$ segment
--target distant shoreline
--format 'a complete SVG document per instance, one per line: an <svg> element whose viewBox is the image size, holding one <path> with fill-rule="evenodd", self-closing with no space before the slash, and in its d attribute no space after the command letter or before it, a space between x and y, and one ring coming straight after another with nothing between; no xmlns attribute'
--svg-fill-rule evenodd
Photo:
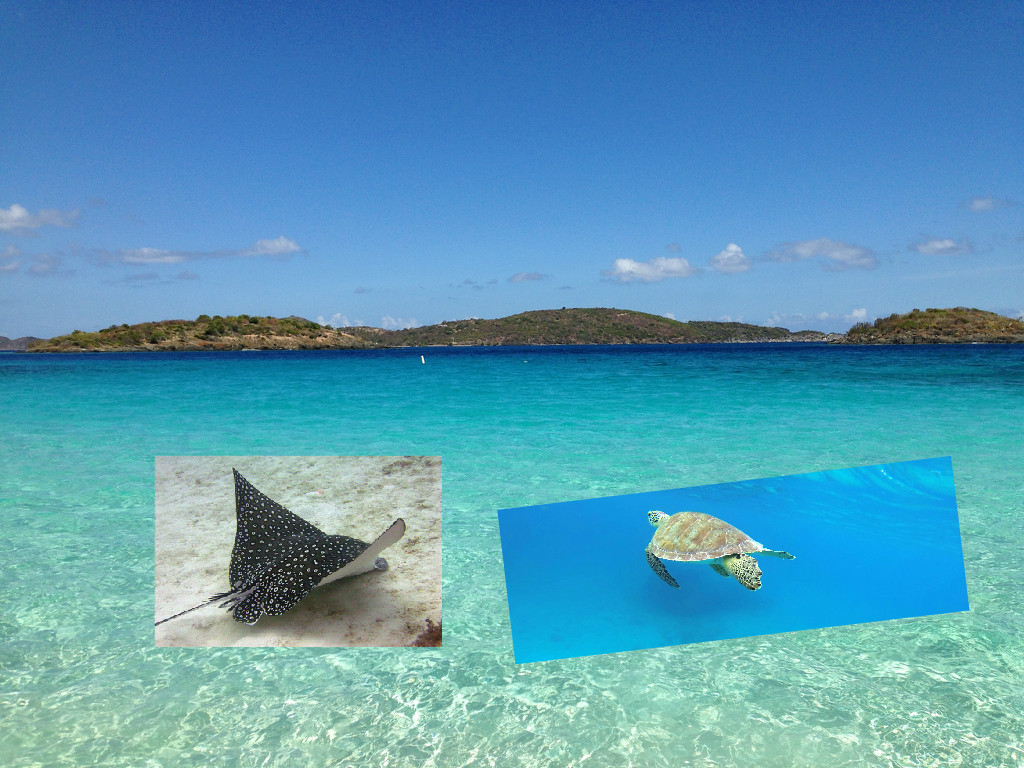
<svg viewBox="0 0 1024 768"><path fill-rule="evenodd" d="M837 343L817 339L755 340L691 342L584 343L578 342L554 343L465 344L439 344L403 345L375 347L306 347L284 348L271 347L170 349L166 348L115 348L60 350L43 349L23 350L0 350L13 354L79 354L92 355L115 354L195 353L232 352L246 353L279 352L381 352L423 349L499 349L524 347L543 348L566 347L611 347L706 346L783 344L808 345L831 345Z"/></svg>
<svg viewBox="0 0 1024 768"><path fill-rule="evenodd" d="M242 315L225 317L201 315L195 320L173 320L109 327L97 332L77 332L27 344L27 352L219 351L251 349L264 350L301 349L374 349L458 346L654 344L746 342L829 341L837 336L813 331L791 332L784 328L766 327L735 322L681 321L640 312L607 308L538 310L502 318L447 321L435 325L393 330L365 326L333 328L298 317L279 318Z"/></svg>
<svg viewBox="0 0 1024 768"><path fill-rule="evenodd" d="M335 328L294 316L282 318L242 315L225 317L201 315L195 320L171 320L109 327L98 332L75 332L46 340L29 337L13 340L0 337L0 350L40 353L131 352L179 351L184 352L442 348L449 347L564 346L683 344L816 343L858 345L983 344L1024 343L1024 322L982 310L962 308L917 310L855 325L846 334L797 330L732 322L704 321L680 321L647 313L609 308L538 310L496 319L467 319L414 328L391 330L366 326Z"/></svg>
<svg viewBox="0 0 1024 768"><path fill-rule="evenodd" d="M545 348L568 347L675 347L698 346L809 345L875 348L880 347L951 347L974 346L1006 346L1024 343L1020 341L919 342L915 343L892 342L884 343L793 339L789 340L754 340L695 342L594 343L571 343L475 344L417 345L364 348L348 347L286 348L150 349L111 348L92 350L0 350L0 354L21 354L44 355L64 354L81 355L130 354L146 355L157 354L254 353L283 352L384 352L410 350L475 349Z"/></svg>

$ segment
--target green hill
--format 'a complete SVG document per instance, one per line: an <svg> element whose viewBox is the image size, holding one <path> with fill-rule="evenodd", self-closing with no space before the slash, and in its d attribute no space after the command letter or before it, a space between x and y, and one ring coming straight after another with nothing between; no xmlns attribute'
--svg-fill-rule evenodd
<svg viewBox="0 0 1024 768"><path fill-rule="evenodd" d="M1024 322L990 312L971 308L958 307L950 309L914 309L911 313L895 314L876 320L873 324L863 323L854 326L847 333L843 342L857 344L911 344L934 343L1024 343Z"/></svg>
<svg viewBox="0 0 1024 768"><path fill-rule="evenodd" d="M78 331L31 344L28 351L39 352L283 349L359 349L422 346L474 345L631 344L825 340L825 335L807 331L794 334L785 329L730 322L695 321L681 322L656 315L626 310L594 308L529 311L500 319L447 321L436 325L400 330L361 327L331 328L299 317L278 318L243 315L226 317L202 315L194 321L176 320L114 326L95 332Z"/></svg>
<svg viewBox="0 0 1024 768"><path fill-rule="evenodd" d="M661 316L633 311L601 308L581 309L564 309L526 312L498 319L474 319L444 322L438 325L390 332L390 344L397 346L457 345L488 345L613 344L698 343L740 341L774 341L791 340L789 330L736 323L701 321L681 322Z"/></svg>
<svg viewBox="0 0 1024 768"><path fill-rule="evenodd" d="M298 317L278 318L243 315L226 317L201 315L195 320L169 320L131 325L124 324L109 327L96 332L74 331L69 334L29 344L28 352L137 351L187 351L210 350L353 348L377 346L365 340L363 335L372 339L374 329L362 328L338 330Z"/></svg>

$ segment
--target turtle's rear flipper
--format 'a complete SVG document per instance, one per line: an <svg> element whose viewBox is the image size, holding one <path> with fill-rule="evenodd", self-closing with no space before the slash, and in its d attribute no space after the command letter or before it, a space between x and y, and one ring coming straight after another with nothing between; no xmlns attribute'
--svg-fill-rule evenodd
<svg viewBox="0 0 1024 768"><path fill-rule="evenodd" d="M731 574L729 572L722 564L718 563L711 563L710 566L715 572L724 577L729 578Z"/></svg>
<svg viewBox="0 0 1024 768"><path fill-rule="evenodd" d="M654 572L663 580L672 587L678 588L680 586L665 567L662 561L657 557L648 549L646 552L647 561Z"/></svg>

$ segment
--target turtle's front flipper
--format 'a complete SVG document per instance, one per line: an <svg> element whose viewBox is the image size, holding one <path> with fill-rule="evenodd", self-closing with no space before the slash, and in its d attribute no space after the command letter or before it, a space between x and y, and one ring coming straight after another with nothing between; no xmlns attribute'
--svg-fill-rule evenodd
<svg viewBox="0 0 1024 768"><path fill-rule="evenodd" d="M761 577L762 573L755 559L747 554L738 554L724 557L722 564L742 585L751 590L758 590L761 586Z"/></svg>
<svg viewBox="0 0 1024 768"><path fill-rule="evenodd" d="M722 576L727 578L731 575L727 569L721 564L716 562L714 562L709 565L715 572Z"/></svg>
<svg viewBox="0 0 1024 768"><path fill-rule="evenodd" d="M662 561L652 553L648 547L646 551L647 561L654 572L663 580L672 587L678 588L680 586L665 567Z"/></svg>

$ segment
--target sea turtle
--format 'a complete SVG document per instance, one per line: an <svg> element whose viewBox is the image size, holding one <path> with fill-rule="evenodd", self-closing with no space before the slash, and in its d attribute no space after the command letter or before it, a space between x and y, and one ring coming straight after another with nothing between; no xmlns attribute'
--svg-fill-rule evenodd
<svg viewBox="0 0 1024 768"><path fill-rule="evenodd" d="M669 516L660 511L649 511L648 520L658 528L646 550L647 560L654 572L672 587L680 586L666 569L662 559L694 562L701 561L708 562L715 571L725 577L732 575L744 586L753 591L761 587L761 571L751 553L760 553L787 559L796 559L789 552L769 550L732 525L705 513L686 511Z"/></svg>

